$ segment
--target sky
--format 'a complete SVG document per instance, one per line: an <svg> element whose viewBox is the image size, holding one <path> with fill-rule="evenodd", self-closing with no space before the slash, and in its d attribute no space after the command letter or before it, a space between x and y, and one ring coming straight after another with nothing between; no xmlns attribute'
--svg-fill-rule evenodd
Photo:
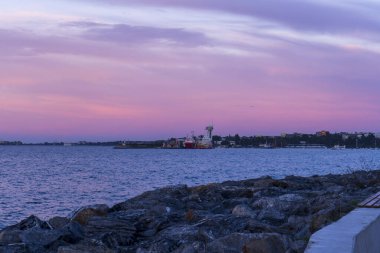
<svg viewBox="0 0 380 253"><path fill-rule="evenodd" d="M214 124L216 134L225 135L238 133L242 135L275 135L285 132L298 132L311 133L325 129L332 131L380 131L380 34L379 0L206 0L20 0L0 2L0 140L46 141L111 140L149 140L185 136L192 131L201 134L206 125Z"/></svg>

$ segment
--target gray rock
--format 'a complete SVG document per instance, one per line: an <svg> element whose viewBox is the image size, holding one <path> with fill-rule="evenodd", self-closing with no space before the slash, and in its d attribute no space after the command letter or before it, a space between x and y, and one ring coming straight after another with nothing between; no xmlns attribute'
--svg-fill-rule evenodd
<svg viewBox="0 0 380 253"><path fill-rule="evenodd" d="M238 205L232 210L232 214L237 217L247 217L254 218L258 215L248 206L243 204L239 205Z"/></svg>
<svg viewBox="0 0 380 253"><path fill-rule="evenodd" d="M185 245L180 247L173 252L174 253L196 253L200 252L196 250L194 246L190 244L191 245Z"/></svg>
<svg viewBox="0 0 380 253"><path fill-rule="evenodd" d="M19 223L14 226L10 227L12 228L16 228L20 230L27 230L31 228L38 227L36 228L50 229L50 226L45 222L39 219L37 216L32 215L27 218L23 220Z"/></svg>
<svg viewBox="0 0 380 253"><path fill-rule="evenodd" d="M212 230L204 228L200 228L198 232L198 236L199 240L203 242L208 243L214 240L215 240L215 236Z"/></svg>
<svg viewBox="0 0 380 253"><path fill-rule="evenodd" d="M280 227L268 224L267 223L256 220L250 219L245 226L245 230L246 230L252 233L282 233L284 232Z"/></svg>
<svg viewBox="0 0 380 253"><path fill-rule="evenodd" d="M297 194L284 194L277 197L265 197L260 199L253 203L252 207L262 209L259 214L258 217L259 220L267 220L276 223L280 223L284 222L287 217L294 214L305 215L309 212L309 203L301 196Z"/></svg>
<svg viewBox="0 0 380 253"><path fill-rule="evenodd" d="M11 244L20 243L21 241L20 235L22 231L16 228L14 229L7 229L0 232L0 245L6 245Z"/></svg>
<svg viewBox="0 0 380 253"><path fill-rule="evenodd" d="M57 253L117 253L117 251L110 249L104 246L97 246L79 245L75 245L71 246L63 246L58 248Z"/></svg>
<svg viewBox="0 0 380 253"><path fill-rule="evenodd" d="M86 224L91 217L98 216L104 216L108 214L109 208L107 205L103 204L99 204L97 205L93 205L87 206L80 208L68 216L71 221L75 221L81 224Z"/></svg>
<svg viewBox="0 0 380 253"><path fill-rule="evenodd" d="M311 221L309 217L301 216L291 215L293 216L289 216L287 222L289 224L287 224L292 231L298 231L302 229L305 225Z"/></svg>
<svg viewBox="0 0 380 253"><path fill-rule="evenodd" d="M60 217L56 216L58 217L54 217L50 219L49 219L47 223L54 229L58 229L63 227L69 223L71 221L67 218L63 217Z"/></svg>
<svg viewBox="0 0 380 253"><path fill-rule="evenodd" d="M281 224L285 221L286 217L285 213L284 213L277 209L273 208L266 208L262 210L261 210L257 217L260 220L266 221L270 222L274 224Z"/></svg>
<svg viewBox="0 0 380 253"><path fill-rule="evenodd" d="M176 250L179 246L177 242L169 239L162 239L160 240L155 241L150 245L148 253L149 252L152 253L163 253L172 252Z"/></svg>
<svg viewBox="0 0 380 253"><path fill-rule="evenodd" d="M292 241L291 248L292 250L297 253L303 253L305 250L307 246L307 241L303 240L297 240L293 242Z"/></svg>
<svg viewBox="0 0 380 253"><path fill-rule="evenodd" d="M21 233L20 237L23 243L27 245L28 248L31 253L38 253L45 252L49 245L53 244L56 241L60 238L61 234L59 231L55 230L49 230L43 229L36 227L34 227Z"/></svg>
<svg viewBox="0 0 380 253"><path fill-rule="evenodd" d="M121 219L114 217L107 216L105 217L93 217L88 220L87 224L84 229L85 229L85 233L87 237L99 239L102 238L104 239L104 235L108 233L112 233L113 240L115 240L118 245L129 245L134 242L136 233L136 227L132 223L127 220Z"/></svg>
<svg viewBox="0 0 380 253"><path fill-rule="evenodd" d="M84 238L84 234L82 229L78 223L72 222L60 229L56 230L43 229L36 227L23 231L20 235L21 242L27 246L28 250L32 253L39 253L44 252L49 249L55 250L53 249L63 244L64 245L70 243L76 243Z"/></svg>
<svg viewBox="0 0 380 253"><path fill-rule="evenodd" d="M233 234L217 239L207 245L206 252L211 253L216 253L225 252L231 253L252 252L246 250L251 250L252 246L251 246L253 242L256 242L259 246L263 244L262 249L273 240L282 245L281 240L275 239L267 239L272 237L276 235L270 234L261 234L233 233ZM282 249L280 245L279 249ZM278 253L284 253L279 251ZM257 253L261 251L256 251ZM265 253L268 251L263 251ZM268 252L272 253L271 251Z"/></svg>
<svg viewBox="0 0 380 253"><path fill-rule="evenodd" d="M173 241L180 241L183 243L196 241L198 238L198 234L199 230L197 227L190 225L179 225L175 226L172 226L162 231L161 232L159 236L161 237L159 238L164 238L169 239Z"/></svg>
<svg viewBox="0 0 380 253"><path fill-rule="evenodd" d="M276 181L270 177L264 177L260 179L259 179L255 182L253 183L254 187L261 188L265 188L269 187L273 185L274 184L272 183Z"/></svg>
<svg viewBox="0 0 380 253"><path fill-rule="evenodd" d="M13 244L6 246L0 246L0 253L29 253L29 252L25 244L20 243L18 244Z"/></svg>
<svg viewBox="0 0 380 253"><path fill-rule="evenodd" d="M222 197L226 199L247 198L251 198L253 197L254 189L239 187L225 187L221 193Z"/></svg>
<svg viewBox="0 0 380 253"><path fill-rule="evenodd" d="M68 243L74 243L74 244L84 239L85 238L85 234L83 229L81 225L79 223L75 222L70 222L70 223L61 228L62 229L56 230L60 232L60 239Z"/></svg>
<svg viewBox="0 0 380 253"><path fill-rule="evenodd" d="M113 232L108 232L110 233L106 233L101 236L101 240L103 244L109 248L113 249L117 249L120 246L122 239L119 234L117 234Z"/></svg>
<svg viewBox="0 0 380 253"><path fill-rule="evenodd" d="M305 202L303 197L299 195L295 194L286 194L276 197L270 197L262 198L255 202L254 201L253 207L262 208L262 209L269 208L273 208L282 211L287 212L296 208L298 204L302 204L305 205Z"/></svg>
<svg viewBox="0 0 380 253"><path fill-rule="evenodd" d="M201 202L201 198L200 200L199 194L195 193L193 193L188 196L188 200L192 201Z"/></svg>
<svg viewBox="0 0 380 253"><path fill-rule="evenodd" d="M243 246L243 253L285 253L286 250L283 242L280 237L281 236L275 235L267 235L263 234L260 238L254 238L252 239Z"/></svg>
<svg viewBox="0 0 380 253"><path fill-rule="evenodd" d="M297 240L302 240L306 241L310 237L312 233L311 234L310 224L307 224L303 226L300 230L295 233L294 238Z"/></svg>

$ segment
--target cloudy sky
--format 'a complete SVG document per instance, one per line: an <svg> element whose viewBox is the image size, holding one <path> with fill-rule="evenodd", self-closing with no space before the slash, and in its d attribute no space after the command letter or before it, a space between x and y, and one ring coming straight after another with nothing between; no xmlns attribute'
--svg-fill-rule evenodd
<svg viewBox="0 0 380 253"><path fill-rule="evenodd" d="M233 0L17 0L19 1L0 1L0 139L18 139L26 141L59 140L76 140L151 139L184 136L193 130L200 133L207 124L214 123L217 134L278 134L282 132L313 132L324 129L335 131L380 131L380 15L380 0Z"/></svg>

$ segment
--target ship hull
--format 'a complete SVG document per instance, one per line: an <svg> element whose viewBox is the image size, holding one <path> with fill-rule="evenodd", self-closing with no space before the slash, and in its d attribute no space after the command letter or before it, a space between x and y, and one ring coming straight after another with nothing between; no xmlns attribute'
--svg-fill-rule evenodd
<svg viewBox="0 0 380 253"><path fill-rule="evenodd" d="M191 142L185 142L184 144L184 148L189 149L195 149L196 147L195 143Z"/></svg>

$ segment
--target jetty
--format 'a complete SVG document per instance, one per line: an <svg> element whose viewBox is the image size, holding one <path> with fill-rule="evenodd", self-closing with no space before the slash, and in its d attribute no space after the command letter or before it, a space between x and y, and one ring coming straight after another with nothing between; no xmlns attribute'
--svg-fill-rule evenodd
<svg viewBox="0 0 380 253"><path fill-rule="evenodd" d="M33 215L12 226L7 227L0 231L0 253L116 253L120 252L157 253L199 253L203 252L214 253L226 252L235 253L302 253L331 252L338 253L363 252L368 253L374 251L344 251L350 247L338 248L352 243L352 235L357 234L356 247L366 247L368 240L372 240L373 229L377 229L379 208L366 208L373 198L365 203L364 200L380 191L380 171L359 171L343 175L330 175L306 177L290 176L280 179L266 177L190 187L183 185L172 186L147 192L110 207L103 204L82 207L74 211L66 217L53 217L45 221ZM321 244L334 249L319 251ZM380 241L374 238L374 243ZM342 244L337 244L340 239Z"/></svg>

